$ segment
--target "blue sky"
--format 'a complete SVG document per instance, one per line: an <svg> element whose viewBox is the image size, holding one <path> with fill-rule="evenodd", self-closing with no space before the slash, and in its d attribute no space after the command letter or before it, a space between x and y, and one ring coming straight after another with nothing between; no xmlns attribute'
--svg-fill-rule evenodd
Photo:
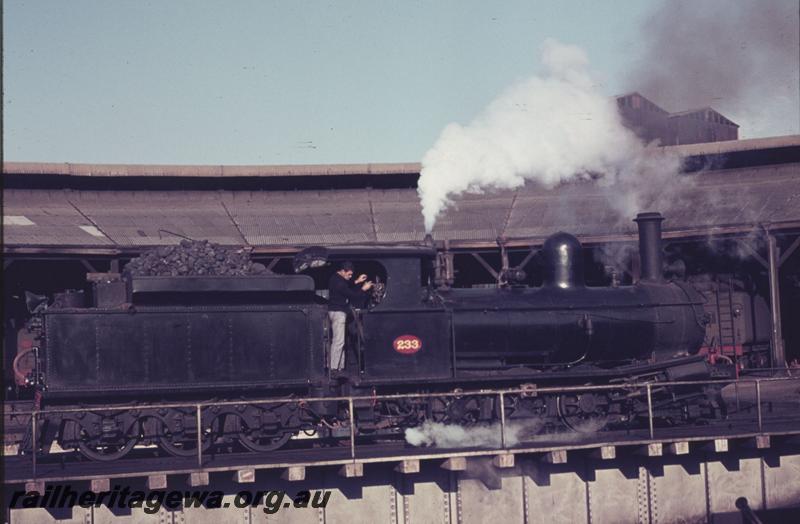
<svg viewBox="0 0 800 524"><path fill-rule="evenodd" d="M643 22L656 5L643 0L592 1L419 1L282 1L7 1L3 2L4 160L26 161L195 164L258 164L418 162L448 122L468 122L506 86L538 72L538 47L548 37L585 48L601 90L610 95L627 90L624 75L635 55Z"/></svg>

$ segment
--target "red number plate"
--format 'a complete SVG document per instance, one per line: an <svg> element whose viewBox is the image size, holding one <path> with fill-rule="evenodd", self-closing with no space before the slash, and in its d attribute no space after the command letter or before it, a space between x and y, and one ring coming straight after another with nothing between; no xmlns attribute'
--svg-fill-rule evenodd
<svg viewBox="0 0 800 524"><path fill-rule="evenodd" d="M393 343L393 349L399 353L408 355L416 353L422 349L422 341L417 337L413 335L403 335L396 338Z"/></svg>

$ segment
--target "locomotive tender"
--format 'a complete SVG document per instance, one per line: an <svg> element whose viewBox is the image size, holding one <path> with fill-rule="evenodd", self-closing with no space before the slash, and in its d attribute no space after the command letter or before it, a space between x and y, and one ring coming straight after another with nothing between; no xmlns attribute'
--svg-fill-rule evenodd
<svg viewBox="0 0 800 524"><path fill-rule="evenodd" d="M122 307L85 307L77 302L41 308L19 340L26 342L15 362L18 381L36 389L43 409L72 408L76 411L43 416L35 448L48 450L52 441L96 460L116 460L139 444L155 444L175 456L196 454L198 442L205 449L225 443L254 451L275 450L301 431L335 432L353 417L360 434L393 434L427 420L468 425L498 419L498 399L464 393L448 397L422 397L369 400L373 394L447 392L502 388L708 379L713 369L699 352L707 335L706 298L686 282L666 282L662 276L661 214L644 212L637 217L642 277L635 285L597 288L585 286L580 241L566 233L556 233L543 244L544 284L540 287L513 285L491 289L438 289L431 282L436 251L426 246L309 248L295 256L295 272L304 273L344 258L379 268L385 280L365 308L354 311L352 346L357 358L344 377L332 378L325 366L328 343L327 306L308 274L228 277L198 276L129 278ZM556 395L508 394L504 408L507 417L545 428L560 424L577 431L594 431L603 427L638 424L647 414L647 401L641 395L608 391ZM721 407L706 388L676 391L662 388L655 416L672 424L715 417ZM175 404L227 400L226 405L202 407L202 428L197 427L196 409ZM320 397L314 402L253 403L254 399L294 397ZM323 399L341 395L368 397L354 402L354 414L347 413L348 403Z"/></svg>

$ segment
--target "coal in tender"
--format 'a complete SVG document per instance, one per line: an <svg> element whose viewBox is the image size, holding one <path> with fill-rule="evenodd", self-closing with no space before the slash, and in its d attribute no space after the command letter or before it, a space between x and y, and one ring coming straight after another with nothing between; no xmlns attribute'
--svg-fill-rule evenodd
<svg viewBox="0 0 800 524"><path fill-rule="evenodd" d="M158 247L144 252L138 257L131 260L125 267L123 271L124 276L240 276L266 274L270 273L266 266L251 261L249 253L240 248L225 247L205 241L182 240L179 245Z"/></svg>

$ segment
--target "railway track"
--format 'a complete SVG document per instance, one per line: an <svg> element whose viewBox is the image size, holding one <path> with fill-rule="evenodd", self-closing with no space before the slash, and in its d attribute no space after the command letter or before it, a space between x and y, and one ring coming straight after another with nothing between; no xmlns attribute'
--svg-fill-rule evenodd
<svg viewBox="0 0 800 524"><path fill-rule="evenodd" d="M127 458L105 463L89 461L76 452L64 452L37 456L35 475L30 455L4 456L5 484L22 483L34 479L48 481L85 480L96 478L138 477L159 474L187 474L200 470L210 472L250 468L263 469L287 467L293 465L316 466L344 464L351 462L386 462L411 458L443 458L451 456L477 456L511 452L546 452L554 450L576 450L597 448L601 446L637 446L655 442L696 441L712 441L716 439L745 439L764 434L778 439L800 437L800 415L787 411L767 413L763 418L760 432L757 422L744 413L712 425L689 427L657 428L654 438L650 439L648 430L606 431L594 434L559 433L540 435L511 447L414 447L401 440L377 442L357 441L352 456L349 438L324 446L309 440L294 440L288 448L266 453L240 452L204 454L200 465L196 457L175 457L161 454L155 447L135 449Z"/></svg>

